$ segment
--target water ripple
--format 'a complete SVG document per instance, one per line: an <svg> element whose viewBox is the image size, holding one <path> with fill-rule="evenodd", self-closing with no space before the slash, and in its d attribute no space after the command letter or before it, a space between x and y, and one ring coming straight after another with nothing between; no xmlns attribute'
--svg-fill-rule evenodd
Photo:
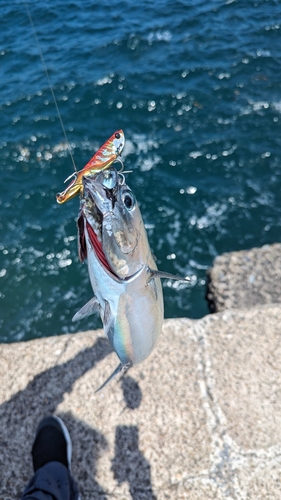
<svg viewBox="0 0 281 500"><path fill-rule="evenodd" d="M183 316L200 317L208 312L205 300L205 271L219 253L280 241L281 129L279 38L281 18L278 2L216 0L211 3L162 0L154 4L146 0L140 5L128 0L97 3L74 0L69 4L39 0L30 7L77 167L82 168L102 143L118 128L124 128L127 141L124 156L126 168L134 171L127 178L139 201L153 251L157 256L159 268L192 278L189 286L164 281L165 313L167 317ZM86 268L77 259L75 218L78 212L78 199L59 207L55 201L55 193L63 188L63 181L72 171L72 165L23 3L5 1L0 8L1 66L3 75L0 88L1 131L0 140L1 210L0 279L0 341L10 341L57 334L100 326L100 321L94 317L77 325L71 323L72 316L92 295Z"/></svg>

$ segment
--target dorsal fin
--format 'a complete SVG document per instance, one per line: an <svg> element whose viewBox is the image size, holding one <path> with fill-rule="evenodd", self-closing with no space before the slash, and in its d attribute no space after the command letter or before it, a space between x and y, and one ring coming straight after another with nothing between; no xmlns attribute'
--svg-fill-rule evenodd
<svg viewBox="0 0 281 500"><path fill-rule="evenodd" d="M95 392L96 393L103 389L117 374L121 372L124 374L127 372L132 365L131 363L128 363L124 365L121 363L119 363L119 364L115 370L113 372L106 380Z"/></svg>
<svg viewBox="0 0 281 500"><path fill-rule="evenodd" d="M103 389L118 373L122 371L122 367L123 367L122 363L119 363L119 364L115 370L113 372L106 380L95 392L96 393Z"/></svg>

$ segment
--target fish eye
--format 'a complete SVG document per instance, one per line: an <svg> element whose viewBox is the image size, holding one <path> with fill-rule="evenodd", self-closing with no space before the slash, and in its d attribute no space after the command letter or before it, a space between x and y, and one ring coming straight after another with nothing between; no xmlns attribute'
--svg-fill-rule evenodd
<svg viewBox="0 0 281 500"><path fill-rule="evenodd" d="M119 132L115 133L115 137L116 139L120 139L120 137L121 137L119 133L117 133Z"/></svg>
<svg viewBox="0 0 281 500"><path fill-rule="evenodd" d="M133 209L135 205L135 198L133 194L134 193L129 192L125 192L123 196L123 202L127 210L129 211Z"/></svg>

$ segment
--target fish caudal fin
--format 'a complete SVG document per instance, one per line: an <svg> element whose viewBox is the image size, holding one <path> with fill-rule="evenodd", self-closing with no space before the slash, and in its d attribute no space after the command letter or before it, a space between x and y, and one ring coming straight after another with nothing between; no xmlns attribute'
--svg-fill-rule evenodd
<svg viewBox="0 0 281 500"><path fill-rule="evenodd" d="M121 362L113 372L106 380L95 392L96 393L103 389L118 373L123 372L121 373L126 373L131 366L131 364L122 365L122 363Z"/></svg>
<svg viewBox="0 0 281 500"><path fill-rule="evenodd" d="M190 278L188 276L184 278L178 275L174 275L169 273L156 270L149 269L150 277L151 275L150 279L157 278L163 278L175 280L185 282L190 282Z"/></svg>
<svg viewBox="0 0 281 500"><path fill-rule="evenodd" d="M100 305L96 297L94 297L88 301L73 317L72 320L74 322L80 320L89 316L92 314L101 312L100 311Z"/></svg>

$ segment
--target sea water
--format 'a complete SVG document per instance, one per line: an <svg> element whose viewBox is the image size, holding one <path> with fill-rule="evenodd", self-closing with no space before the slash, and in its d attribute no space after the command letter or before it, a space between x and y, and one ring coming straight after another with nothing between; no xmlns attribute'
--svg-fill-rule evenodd
<svg viewBox="0 0 281 500"><path fill-rule="evenodd" d="M8 342L101 327L100 320L94 316L73 325L71 317L92 295L86 265L79 262L76 239L76 221L79 205L78 197L62 205L56 203L55 194L64 189L63 180L73 172L73 166L40 56L42 52L77 167L81 169L114 131L123 128L127 140L123 156L126 169L134 171L127 176L127 183L136 194L159 269L190 277L190 285L164 280L165 317L200 318L209 312L206 300L206 272L218 254L280 241L281 227L281 62L280 58L281 6L280 1L216 0L206 1L162 0L137 2L130 0L60 2L56 0L28 2L36 37L24 1L2 1L0 7L0 177L0 341Z"/></svg>

